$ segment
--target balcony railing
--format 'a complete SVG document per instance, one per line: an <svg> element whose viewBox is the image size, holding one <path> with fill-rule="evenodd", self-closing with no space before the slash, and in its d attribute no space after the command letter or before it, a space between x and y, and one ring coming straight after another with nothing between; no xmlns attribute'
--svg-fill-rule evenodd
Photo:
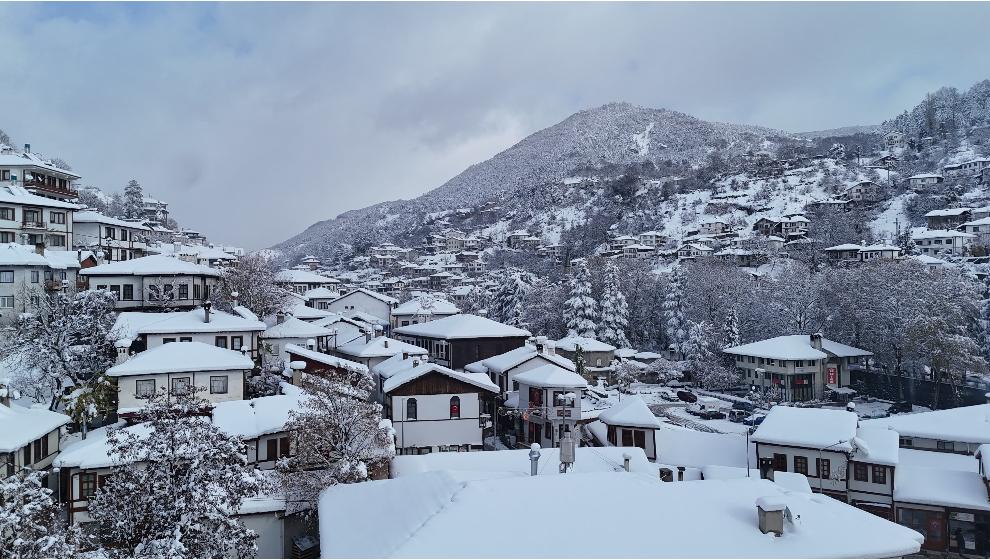
<svg viewBox="0 0 990 560"><path fill-rule="evenodd" d="M26 188L44 190L52 193L65 195L68 196L77 196L79 193L70 187L62 187L37 180L25 180L24 185Z"/></svg>
<svg viewBox="0 0 990 560"><path fill-rule="evenodd" d="M22 228L31 229L46 229L46 224L42 221L26 220L22 220Z"/></svg>

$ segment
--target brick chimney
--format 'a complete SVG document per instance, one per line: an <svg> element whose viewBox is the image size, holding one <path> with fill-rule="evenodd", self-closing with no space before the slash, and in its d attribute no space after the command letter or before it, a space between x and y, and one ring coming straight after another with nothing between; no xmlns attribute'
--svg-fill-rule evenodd
<svg viewBox="0 0 990 560"><path fill-rule="evenodd" d="M811 335L810 336L810 343L813 348L817 350L822 350L823 346L823 335L820 333L816 333Z"/></svg>

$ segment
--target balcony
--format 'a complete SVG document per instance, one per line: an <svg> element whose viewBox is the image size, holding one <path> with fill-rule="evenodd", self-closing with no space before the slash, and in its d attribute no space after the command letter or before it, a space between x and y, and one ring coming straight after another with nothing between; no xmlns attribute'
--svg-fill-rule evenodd
<svg viewBox="0 0 990 560"><path fill-rule="evenodd" d="M51 292L57 292L62 290L65 286L62 280L45 280L44 284L45 286L45 290Z"/></svg>
<svg viewBox="0 0 990 560"><path fill-rule="evenodd" d="M22 229L38 229L43 230L47 229L47 225L42 221L27 220L23 220L21 225Z"/></svg>
<svg viewBox="0 0 990 560"><path fill-rule="evenodd" d="M33 190L41 190L54 195L69 198L73 198L78 196L77 192L69 186L61 187L56 184L50 184L46 182L34 179L24 181L24 187Z"/></svg>

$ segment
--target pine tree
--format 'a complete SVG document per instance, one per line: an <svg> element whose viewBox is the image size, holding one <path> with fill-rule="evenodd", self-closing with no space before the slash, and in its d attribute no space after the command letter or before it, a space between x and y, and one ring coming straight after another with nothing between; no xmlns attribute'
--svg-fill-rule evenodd
<svg viewBox="0 0 990 560"><path fill-rule="evenodd" d="M572 278L571 283L570 298L565 302L564 313L566 325L570 335L591 338L595 338L598 318L597 303L591 296L591 285L588 271L586 265L582 264Z"/></svg>
<svg viewBox="0 0 990 560"><path fill-rule="evenodd" d="M52 498L52 491L42 485L45 472L23 469L17 473L0 481L0 558L69 558L78 556L80 547L84 542L84 537L78 525L66 526L59 520L59 508Z"/></svg>
<svg viewBox="0 0 990 560"><path fill-rule="evenodd" d="M663 314L665 330L670 349L683 356L688 350L689 333L690 325L686 319L684 289L684 272L682 268L677 267L671 277L667 293L663 303Z"/></svg>
<svg viewBox="0 0 990 560"><path fill-rule="evenodd" d="M147 423L135 427L110 430L108 437L110 453L115 463L107 482L89 503L89 511L102 547L117 557L151 557L221 558L233 554L240 558L254 557L257 535L235 516L244 499L257 495L262 487L260 473L248 465L245 446L237 437L223 432L200 413L209 406L206 401L192 396L170 395L162 390L150 398L139 414Z"/></svg>
<svg viewBox="0 0 990 560"><path fill-rule="evenodd" d="M131 179L126 186L124 191L123 208L124 217L128 219L137 219L141 217L143 213L144 204L143 189L136 179Z"/></svg>
<svg viewBox="0 0 990 560"><path fill-rule="evenodd" d="M739 330L738 316L735 309L730 309L726 316L725 322L723 328L723 349L738 346L741 340Z"/></svg>
<svg viewBox="0 0 990 560"><path fill-rule="evenodd" d="M601 318L599 334L600 340L619 348L629 347L630 343L626 335L629 319L629 310L625 295L622 292L619 285L618 268L614 261L609 261L605 267L604 289L601 304Z"/></svg>
<svg viewBox="0 0 990 560"><path fill-rule="evenodd" d="M520 326L522 322L523 310L523 303L528 287L521 272L514 270L508 270L502 279L491 299L488 316L494 320L513 326Z"/></svg>
<svg viewBox="0 0 990 560"><path fill-rule="evenodd" d="M583 352L582 348L578 345L575 349L573 360L575 366L575 372L583 377L587 376L586 375L586 365L585 360L583 356Z"/></svg>
<svg viewBox="0 0 990 560"><path fill-rule="evenodd" d="M371 400L374 385L370 374L365 371L334 370L303 376L302 387L307 394L299 409L291 412L286 430L296 435L296 454L280 461L277 467L285 488L287 514L301 512L305 516L315 516L318 493L332 485L360 482L370 479L373 470L388 462L394 454L395 449L390 427L382 422L382 405Z"/></svg>

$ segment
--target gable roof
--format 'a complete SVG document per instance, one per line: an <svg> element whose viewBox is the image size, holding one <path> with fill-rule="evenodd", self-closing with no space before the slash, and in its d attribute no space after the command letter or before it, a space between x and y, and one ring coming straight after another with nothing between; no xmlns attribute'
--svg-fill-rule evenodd
<svg viewBox="0 0 990 560"><path fill-rule="evenodd" d="M617 349L613 346L592 338L573 335L557 340L555 343L556 348L568 351L575 351L579 345L584 352L609 352Z"/></svg>
<svg viewBox="0 0 990 560"><path fill-rule="evenodd" d="M449 315L457 314L461 311L452 303L443 299L427 297L419 297L400 304L392 310L392 315L414 315L418 314Z"/></svg>
<svg viewBox="0 0 990 560"><path fill-rule="evenodd" d="M400 354L407 353L413 355L427 355L428 351L423 348L384 336L380 336L367 341L360 339L351 342L337 347L336 351L339 353L361 358L384 357L388 357Z"/></svg>
<svg viewBox="0 0 990 560"><path fill-rule="evenodd" d="M514 379L519 383L535 387L570 388L587 388L587 382L583 377L575 372L553 364L548 364L517 374Z"/></svg>
<svg viewBox="0 0 990 560"><path fill-rule="evenodd" d="M528 344L498 355L469 364L464 368L472 371L489 372L499 374L523 364L528 361L537 358L541 358L549 363L552 363L573 371L575 367L572 361L562 356L554 354L538 353L535 347Z"/></svg>
<svg viewBox="0 0 990 560"><path fill-rule="evenodd" d="M193 333L257 331L264 331L266 327L263 322L216 310L211 310L209 324L205 320L205 311L202 307L191 310L166 313L120 312L112 330L118 338L129 338L133 339L142 334L181 333Z"/></svg>
<svg viewBox="0 0 990 560"><path fill-rule="evenodd" d="M516 337L528 337L532 335L529 331L494 321L487 318L469 314L458 314L431 321L394 329L394 333L412 336L419 336L431 338L454 339Z"/></svg>
<svg viewBox="0 0 990 560"><path fill-rule="evenodd" d="M209 276L217 278L221 276L220 271L210 267L189 262L168 256L162 255L152 255L129 260L112 262L80 270L80 274L90 276L162 276L169 277L179 275Z"/></svg>
<svg viewBox="0 0 990 560"><path fill-rule="evenodd" d="M242 370L251 370L254 366L253 361L240 352L226 349L199 342L173 342L156 347L134 355L124 362L108 369L106 375L113 377L165 373Z"/></svg>
<svg viewBox="0 0 990 560"><path fill-rule="evenodd" d="M732 355L755 356L765 358L787 360L814 360L825 359L831 354L838 357L871 356L872 352L853 347L823 338L821 351L811 347L810 335L785 335L725 349L722 351Z"/></svg>
<svg viewBox="0 0 990 560"><path fill-rule="evenodd" d="M16 185L0 185L0 203L9 203L25 205L74 210L80 208L79 204L70 203L33 194L23 187Z"/></svg>
<svg viewBox="0 0 990 560"><path fill-rule="evenodd" d="M363 288L355 288L337 298L334 302L343 300L352 296L360 293L379 300L390 305L390 306L398 304L398 300L389 296L370 290Z"/></svg>
<svg viewBox="0 0 990 560"><path fill-rule="evenodd" d="M899 415L876 419L863 420L861 424L864 426L889 428L894 430L904 437L927 438L971 443L990 444L990 404L976 405L940 410Z"/></svg>
<svg viewBox="0 0 990 560"><path fill-rule="evenodd" d="M827 447L831 450L841 452L851 452L853 448L853 440L857 434L858 417L856 413L844 410L787 407L778 405L773 407L753 434L751 440L756 442L819 449Z"/></svg>
<svg viewBox="0 0 990 560"><path fill-rule="evenodd" d="M597 418L603 422L610 425L636 427L651 429L659 429L662 425L661 421L655 416L640 396L630 396L623 398L621 402L602 412Z"/></svg>
<svg viewBox="0 0 990 560"><path fill-rule="evenodd" d="M0 405L0 424L3 428L0 432L0 452L8 453L13 452L35 440L68 423L70 419L67 415L52 411L42 407L24 407L12 402L10 406Z"/></svg>
<svg viewBox="0 0 990 560"><path fill-rule="evenodd" d="M290 269L286 269L278 272L275 277L276 282L285 283L317 283L321 284L326 283L336 283L335 279L317 274L308 270Z"/></svg>
<svg viewBox="0 0 990 560"><path fill-rule="evenodd" d="M326 328L302 320L292 316L286 316L282 323L277 323L266 329L260 336L265 339L284 338L316 338L333 335L332 331Z"/></svg>
<svg viewBox="0 0 990 560"><path fill-rule="evenodd" d="M285 348L286 352L306 358L328 366L361 373L368 373L368 368L362 364L354 362L338 357L308 349L295 344L287 344Z"/></svg>
<svg viewBox="0 0 990 560"><path fill-rule="evenodd" d="M383 382L383 392L388 393L403 385L430 373L437 373L456 380L464 382L490 392L496 393L500 390L498 386L491 382L489 378L483 374L468 372L460 372L429 362L425 362L415 366L395 372Z"/></svg>

